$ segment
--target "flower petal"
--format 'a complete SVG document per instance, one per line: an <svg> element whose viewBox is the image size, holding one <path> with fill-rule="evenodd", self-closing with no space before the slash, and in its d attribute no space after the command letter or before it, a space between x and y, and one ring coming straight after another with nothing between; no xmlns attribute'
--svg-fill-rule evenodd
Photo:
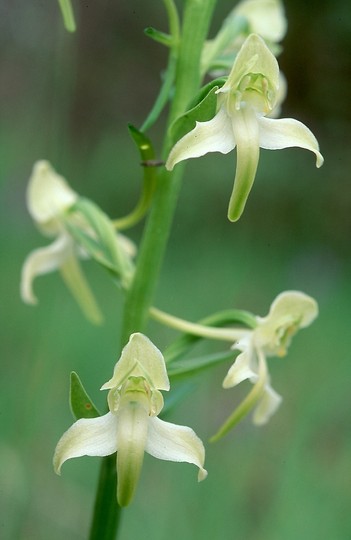
<svg viewBox="0 0 351 540"><path fill-rule="evenodd" d="M243 0L237 5L233 11L238 16L242 16L246 17L249 23L251 31L261 35L265 39L275 42L281 41L286 32L287 24L283 6L280 0Z"/></svg>
<svg viewBox="0 0 351 540"><path fill-rule="evenodd" d="M235 148L235 142L232 131L231 122L222 106L216 115L212 120L205 122L197 122L196 127L177 142L171 151L167 160L166 165L167 170L172 170L175 165L179 162L190 158L194 158L202 156L210 152L219 152L226 154Z"/></svg>
<svg viewBox="0 0 351 540"><path fill-rule="evenodd" d="M282 105L287 95L287 81L283 73L280 70L279 77L279 86L274 107L271 112L267 114L267 117L274 119L279 117L281 113Z"/></svg>
<svg viewBox="0 0 351 540"><path fill-rule="evenodd" d="M33 281L36 276L51 272L59 268L64 262L70 251L71 245L70 239L67 235L63 234L47 247L35 250L29 254L24 263L22 270L20 289L21 291L21 297L24 302L33 304L37 303L37 299L34 294L33 287Z"/></svg>
<svg viewBox="0 0 351 540"><path fill-rule="evenodd" d="M32 174L30 178L27 193L27 203L28 209L33 219L41 226L44 231L47 227L48 232L53 232L52 227L49 222L65 211L77 201L78 196L69 186L64 178L57 174L51 166L49 162L43 160L35 163Z"/></svg>
<svg viewBox="0 0 351 540"><path fill-rule="evenodd" d="M252 354L250 350L244 350L236 359L234 363L230 368L223 382L223 388L229 388L237 385L243 381L249 379L256 379L258 374L254 372L251 366L252 360Z"/></svg>
<svg viewBox="0 0 351 540"><path fill-rule="evenodd" d="M217 93L225 93L232 92L237 90L244 76L250 74L260 74L268 80L270 85L276 95L279 85L279 68L278 63L275 57L267 46L262 38L256 34L250 34L245 41L236 57L234 64L227 81L224 86L219 89Z"/></svg>
<svg viewBox="0 0 351 540"><path fill-rule="evenodd" d="M262 425L268 422L270 418L276 411L280 405L282 398L271 386L267 384L263 395L255 409L253 415L253 423L257 425Z"/></svg>
<svg viewBox="0 0 351 540"><path fill-rule="evenodd" d="M276 297L271 306L268 316L264 318L258 318L261 324L276 321L288 315L294 320L298 322L299 328L304 328L311 324L318 314L318 304L313 298L299 291L284 291Z"/></svg>
<svg viewBox="0 0 351 540"><path fill-rule="evenodd" d="M232 127L237 147L237 161L236 172L233 189L229 204L228 213L228 217L230 221L237 221L240 217L243 211L255 178L259 157L259 131L256 113L252 107L243 107L232 115Z"/></svg>
<svg viewBox="0 0 351 540"><path fill-rule="evenodd" d="M259 143L261 148L274 150L292 147L300 147L314 152L316 156L316 166L319 168L325 160L319 151L319 145L317 140L313 134L303 123L293 119L272 119L261 117L259 120Z"/></svg>
<svg viewBox="0 0 351 540"><path fill-rule="evenodd" d="M105 415L97 418L87 419L81 419L76 422L66 431L57 444L53 460L55 473L60 474L61 465L67 460L75 457L88 456L106 456L116 452L118 443L117 434L117 417L110 412Z"/></svg>
<svg viewBox="0 0 351 540"><path fill-rule="evenodd" d="M297 291L285 291L277 296L270 308L269 314L265 317L257 317L258 324L254 332L255 345L263 350L267 356L285 356L293 335L301 328L308 326L318 316L318 306L315 300L301 292Z"/></svg>
<svg viewBox="0 0 351 540"><path fill-rule="evenodd" d="M255 407L259 402L261 400L268 382L268 374L266 360L262 351L257 350L257 358L258 362L257 369L257 373L250 379L254 386L249 393L222 425L215 434L215 435L211 437L210 442L214 442L217 441L225 435Z"/></svg>
<svg viewBox="0 0 351 540"><path fill-rule="evenodd" d="M159 459L180 462L186 462L191 463L199 467L198 481L200 481L206 478L208 472L203 468L205 456L205 450L202 442L191 428L177 425L163 421L156 417L149 418L149 428L148 437L145 449L149 454Z"/></svg>
<svg viewBox="0 0 351 540"><path fill-rule="evenodd" d="M135 333L130 336L128 344L124 348L120 358L115 367L113 377L102 386L101 390L119 387L127 378L132 375L136 377L140 376L146 378L151 387L163 390L169 390L169 381L163 356L157 347L144 335L140 333Z"/></svg>

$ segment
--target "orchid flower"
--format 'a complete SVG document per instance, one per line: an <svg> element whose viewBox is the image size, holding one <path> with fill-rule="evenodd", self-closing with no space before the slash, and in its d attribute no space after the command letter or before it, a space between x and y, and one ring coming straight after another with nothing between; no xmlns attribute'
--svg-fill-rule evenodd
<svg viewBox="0 0 351 540"><path fill-rule="evenodd" d="M229 73L236 55L247 36L252 33L258 34L264 39L274 54L280 52L280 47L278 44L283 38L286 32L287 24L283 6L281 0L243 0L237 4L224 21L219 31L215 37L205 42L202 53L201 64L201 74L211 73L218 77Z"/></svg>
<svg viewBox="0 0 351 540"><path fill-rule="evenodd" d="M277 409L282 399L272 388L265 358L272 356L282 357L286 355L287 349L290 344L292 337L300 328L304 328L311 324L318 314L318 306L314 299L298 291L287 291L278 295L272 304L267 317L256 317L257 325L253 330L249 330L246 334L234 344L233 349L241 351L234 363L229 370L223 382L223 388L230 388L247 379L256 386L249 395L244 405L245 414L254 406L253 422L258 425L265 424ZM234 415L223 426L224 430L221 435L225 434L237 420L237 415L235 410Z"/></svg>
<svg viewBox="0 0 351 540"><path fill-rule="evenodd" d="M247 379L255 385L249 394L227 420L211 440L217 440L227 433L233 426L255 407L253 418L254 423L259 425L267 422L271 416L277 409L282 399L271 386L266 358L272 356L285 357L293 335L301 328L309 326L318 315L318 307L316 301L308 295L298 291L285 291L277 296L273 302L266 317L255 316L246 312L236 311L236 319L249 328L241 326L226 328L208 326L190 322L168 314L154 307L150 309L151 316L156 320L166 325L191 335L212 339L229 341L234 342L232 349L241 351L234 363L229 370L223 382L223 388L230 388Z"/></svg>
<svg viewBox="0 0 351 540"><path fill-rule="evenodd" d="M22 268L21 285L21 296L24 302L31 304L37 304L37 299L33 290L33 282L36 276L48 273L55 270L60 270L62 276L84 312L91 321L97 323L101 321L102 316L80 267L78 257L87 259L88 255L81 247L77 246L76 242L65 225L68 213L80 199L77 193L72 190L64 178L56 173L48 162L43 160L37 162L34 166L27 190L27 206L30 214L39 229L44 235L55 238L54 242L48 246L32 251L26 259ZM125 237L113 233L116 244L123 252L126 259L131 258L134 253L134 245ZM79 226L85 233L90 234L89 226L81 216L78 220L72 217L71 222Z"/></svg>
<svg viewBox="0 0 351 540"><path fill-rule="evenodd" d="M319 146L314 134L302 123L293 119L274 119L266 117L274 110L279 93L279 67L276 59L264 42L262 38L252 33L244 42L235 60L233 67L225 84L217 90L217 113L211 120L204 122L197 122L195 128L179 140L171 150L166 163L166 169L171 170L180 161L205 155L209 152L220 152L226 155L237 146L237 164L233 190L229 204L228 219L234 221L239 219L243 211L256 174L259 158L259 148L274 150L297 146L315 152L317 168L323 164L323 158L319 151Z"/></svg>
<svg viewBox="0 0 351 540"><path fill-rule="evenodd" d="M233 15L245 17L248 21L250 33L258 34L264 39L269 42L276 43L282 40L285 35L287 27L287 21L285 16L283 4L280 0L243 0L237 4L232 13Z"/></svg>
<svg viewBox="0 0 351 540"><path fill-rule="evenodd" d="M203 444L191 428L163 421L157 417L163 406L163 398L160 390L169 390L169 381L163 356L153 343L141 333L134 333L131 337L114 369L113 377L101 387L101 390L109 389L108 399L109 413L97 418L83 418L74 423L64 434L58 442L53 460L55 472L59 475L62 464L69 459L82 456L106 456L117 452L117 475L118 479L117 498L120 505L125 506L131 502L139 477L145 452L159 459L180 462L188 462L196 465L199 469L198 480L203 480L208 474L203 467L205 454Z"/></svg>

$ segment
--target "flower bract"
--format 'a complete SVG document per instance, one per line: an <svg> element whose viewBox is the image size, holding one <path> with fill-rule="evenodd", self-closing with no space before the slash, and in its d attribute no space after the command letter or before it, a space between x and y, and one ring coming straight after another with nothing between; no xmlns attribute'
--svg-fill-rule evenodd
<svg viewBox="0 0 351 540"><path fill-rule="evenodd" d="M97 418L81 419L74 423L62 436L56 448L54 458L54 469L59 474L62 464L68 459L85 455L90 456L106 456L117 452L117 498L120 505L125 506L131 502L138 482L145 452L159 459L180 462L189 462L199 467L198 480L204 479L208 472L203 468L205 453L203 444L191 428L163 421L157 417L163 406L163 398L160 390L169 390L169 381L163 356L151 341L141 333L134 333L131 337L115 367L113 377L100 388L109 390L108 398L109 412L103 416Z"/></svg>

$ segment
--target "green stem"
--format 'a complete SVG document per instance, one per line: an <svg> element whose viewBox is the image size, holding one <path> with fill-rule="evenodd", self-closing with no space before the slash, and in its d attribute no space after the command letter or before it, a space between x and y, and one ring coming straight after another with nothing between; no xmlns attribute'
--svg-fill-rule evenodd
<svg viewBox="0 0 351 540"><path fill-rule="evenodd" d="M134 280L126 298L121 338L122 346L127 342L131 333L144 330L155 290L172 222L184 166L179 165L172 174L164 170L160 171L152 208L150 212L141 243ZM169 132L169 127L176 117L184 112L188 103L198 90L201 82L200 67L201 52L207 33L216 0L186 0L183 19L182 36L179 47L176 74L176 87L167 126L167 134L162 155L167 156L172 144ZM90 540L112 540L116 538L120 509L116 502L116 475L111 473L110 458L104 458L102 465L94 513L93 527ZM106 491L109 496L105 496Z"/></svg>
<svg viewBox="0 0 351 540"><path fill-rule="evenodd" d="M133 284L126 298L124 321L122 332L122 344L126 343L131 333L141 331L145 328L148 317L148 311L152 301L172 222L184 167L181 163L175 170L170 173L164 169L160 171L152 208L145 229L141 245ZM185 7L182 34L179 50L176 74L176 88L168 120L168 128L162 157L166 158L172 145L172 141L169 132L169 127L176 118L185 111L189 102L199 89L201 81L200 70L200 63L202 47L206 37L211 16L216 0L187 0Z"/></svg>
<svg viewBox="0 0 351 540"><path fill-rule="evenodd" d="M90 533L89 540L112 540L117 537L118 527L120 523L120 515L121 507L117 504L116 497L116 454L104 458L101 466L96 498L94 508L94 513Z"/></svg>

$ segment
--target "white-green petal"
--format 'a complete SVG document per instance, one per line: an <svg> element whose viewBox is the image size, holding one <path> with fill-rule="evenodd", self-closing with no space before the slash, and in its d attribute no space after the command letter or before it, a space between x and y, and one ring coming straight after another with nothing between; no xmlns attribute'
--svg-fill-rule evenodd
<svg viewBox="0 0 351 540"><path fill-rule="evenodd" d="M50 221L55 219L77 201L78 195L72 190L63 177L57 174L51 166L49 162L43 160L35 163L32 174L29 181L27 192L27 203L28 209L33 219L45 230L45 224L49 229L51 233Z"/></svg>
<svg viewBox="0 0 351 540"><path fill-rule="evenodd" d="M278 295L272 303L269 313L265 318L256 317L260 326L267 324L277 324L288 317L297 323L299 328L303 328L311 324L318 314L318 304L313 298L299 291L284 291Z"/></svg>
<svg viewBox="0 0 351 540"><path fill-rule="evenodd" d="M136 257L137 249L136 245L134 242L124 235L118 232L116 241L122 249L125 254L132 258Z"/></svg>
<svg viewBox="0 0 351 540"><path fill-rule="evenodd" d="M253 423L257 425L262 425L268 422L270 418L276 411L281 404L282 398L271 386L267 384L265 388L264 393L258 404L255 409L253 415Z"/></svg>
<svg viewBox="0 0 351 540"><path fill-rule="evenodd" d="M170 386L164 359L162 354L156 346L144 335L140 333L135 333L130 336L128 344L124 348L120 358L115 367L113 377L102 386L100 390L118 388L130 376L138 377L140 376L145 378L152 388L156 388L160 390L169 390Z"/></svg>
<svg viewBox="0 0 351 540"><path fill-rule="evenodd" d="M263 116L258 119L260 128L259 132L260 144L261 148L275 150L293 147L300 147L314 152L316 156L316 167L322 166L324 159L319 150L319 145L317 140L313 134L303 123L293 119L270 119Z"/></svg>
<svg viewBox="0 0 351 540"><path fill-rule="evenodd" d="M196 127L177 142L171 151L167 160L166 165L167 170L172 170L177 163L186 159L200 157L210 152L219 152L226 154L235 148L235 142L231 124L231 120L222 106L212 120L205 122L196 122Z"/></svg>
<svg viewBox="0 0 351 540"><path fill-rule="evenodd" d="M229 388L235 386L239 384L243 381L249 379L255 378L258 375L252 370L251 363L251 355L249 350L245 350L240 354L239 354L234 363L230 368L223 382L223 388Z"/></svg>
<svg viewBox="0 0 351 540"><path fill-rule="evenodd" d="M245 207L246 202L254 181L257 169L259 158L259 128L256 113L253 108L244 106L232 115L232 130L237 147L237 160L236 171L233 189L229 204L228 213L228 217L230 221L237 221L240 217Z"/></svg>
<svg viewBox="0 0 351 540"><path fill-rule="evenodd" d="M76 422L66 431L57 444L53 460L55 473L59 474L62 465L66 460L77 457L86 456L98 456L102 457L115 453L118 447L117 428L116 416L109 412L105 415L97 418L89 419L81 419Z"/></svg>
<svg viewBox="0 0 351 540"><path fill-rule="evenodd" d="M20 289L21 291L21 297L24 302L34 304L38 302L33 290L33 282L36 276L48 273L57 269L64 263L71 250L71 241L68 235L62 234L53 243L46 247L37 249L31 252L25 261L22 270Z"/></svg>
<svg viewBox="0 0 351 540"><path fill-rule="evenodd" d="M245 16L248 20L251 31L261 35L263 38L273 42L278 42L284 37L287 27L287 23L282 2L279 0L242 0L232 12L239 16Z"/></svg>
<svg viewBox="0 0 351 540"><path fill-rule="evenodd" d="M236 91L243 77L248 74L259 74L267 79L274 92L278 92L279 82L279 68L278 63L275 57L269 49L262 38L256 34L250 34L243 44L239 52L236 57L234 64L227 81L223 87L217 93L226 93Z"/></svg>
<svg viewBox="0 0 351 540"><path fill-rule="evenodd" d="M150 417L149 422L149 428L145 451L156 458L176 462L187 462L196 465L199 469L198 480L200 481L206 478L207 472L204 468L205 450L202 442L191 428L177 425L163 421L156 417Z"/></svg>
<svg viewBox="0 0 351 540"><path fill-rule="evenodd" d="M280 116L283 102L286 98L287 94L287 88L288 86L287 81L283 73L280 70L279 75L279 86L274 107L271 112L269 112L266 116L272 119L278 118Z"/></svg>

